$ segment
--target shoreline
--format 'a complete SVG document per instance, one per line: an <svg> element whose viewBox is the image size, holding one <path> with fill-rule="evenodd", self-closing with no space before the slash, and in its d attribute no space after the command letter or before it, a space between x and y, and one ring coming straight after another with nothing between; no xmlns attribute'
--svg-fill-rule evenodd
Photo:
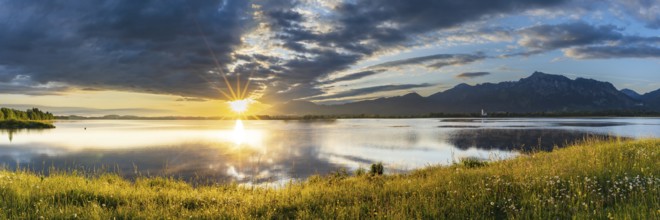
<svg viewBox="0 0 660 220"><path fill-rule="evenodd" d="M56 127L53 125L53 121L47 121L25 120L17 120L11 119L9 120L0 120L0 129L51 129Z"/></svg>
<svg viewBox="0 0 660 220"><path fill-rule="evenodd" d="M660 118L660 114L659 116L521 116L499 117L420 117L345 117L323 118L306 118L302 117L262 118L247 117L235 118L182 118L160 117L149 117L127 118L101 118L97 117L83 118L59 118L54 121L74 121L97 120L109 120L107 121L116 120L153 120L168 121L172 120L193 121L233 121L238 119L246 121L257 121L264 120L262 121L280 120L284 121L288 120L311 121L317 120L321 121L345 119L521 119L519 118L526 119L612 119L623 118L621 119L630 118L648 118L655 119Z"/></svg>

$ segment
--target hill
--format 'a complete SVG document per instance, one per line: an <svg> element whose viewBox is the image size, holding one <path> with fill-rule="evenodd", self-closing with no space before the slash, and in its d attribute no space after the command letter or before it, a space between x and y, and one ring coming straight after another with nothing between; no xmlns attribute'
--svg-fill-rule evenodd
<svg viewBox="0 0 660 220"><path fill-rule="evenodd" d="M657 110L660 110L660 89L653 91L645 94L642 96L641 97L642 100L649 108Z"/></svg>

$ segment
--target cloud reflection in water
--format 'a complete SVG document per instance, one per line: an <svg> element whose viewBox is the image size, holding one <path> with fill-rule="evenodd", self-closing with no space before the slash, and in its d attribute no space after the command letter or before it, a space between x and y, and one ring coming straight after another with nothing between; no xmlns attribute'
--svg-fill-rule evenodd
<svg viewBox="0 0 660 220"><path fill-rule="evenodd" d="M354 169L367 166L374 162L384 162L388 171L398 172L426 166L432 164L448 164L460 157L472 157L501 159L518 155L519 149L510 146L534 146L540 137L544 143L569 143L588 134L616 133L629 130L642 131L660 131L659 123L646 121L643 125L632 124L627 127L579 127L544 129L538 127L549 126L547 122L493 120L488 123L474 122L443 122L436 119L354 119L319 122L299 121L58 121L56 129L39 131L13 131L11 143L8 138L0 139L0 163L12 170L18 166L40 172L47 172L51 166L60 170L102 170L116 172L128 178L140 176L170 176L196 183L229 182L233 181L253 184L303 178L315 174L325 174L343 167ZM1 136L9 136L9 131L0 131Z"/></svg>

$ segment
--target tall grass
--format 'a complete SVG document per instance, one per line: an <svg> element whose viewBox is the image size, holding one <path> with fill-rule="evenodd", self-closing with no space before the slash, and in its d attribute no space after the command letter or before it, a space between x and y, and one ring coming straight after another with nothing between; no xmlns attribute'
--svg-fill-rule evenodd
<svg viewBox="0 0 660 220"><path fill-rule="evenodd" d="M233 184L213 186L193 187L182 181L160 178L139 178L132 182L110 174L88 178L78 173L56 173L46 176L25 172L0 171L0 218L20 219L59 218L106 219L161 218L237 218L241 219L264 218L336 218L345 219L368 218L403 219L419 218L436 219L508 218L517 219L564 219L575 218L660 219L660 140L646 140L630 141L610 140L606 141L593 141L550 152L540 152L500 162L480 163L471 161L443 167L431 167L401 175L367 175L351 176L343 172L323 177L316 176L300 182L292 182L281 188L246 187Z"/></svg>

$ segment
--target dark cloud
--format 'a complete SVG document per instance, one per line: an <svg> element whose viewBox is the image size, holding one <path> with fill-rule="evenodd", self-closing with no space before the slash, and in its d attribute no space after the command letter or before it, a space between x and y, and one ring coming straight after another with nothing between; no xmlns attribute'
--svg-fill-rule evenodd
<svg viewBox="0 0 660 220"><path fill-rule="evenodd" d="M445 66L466 64L487 58L484 54L478 53L480 54L438 54L427 56L417 57L399 60L387 62L379 64L369 67L370 68L388 68L404 66L409 65L424 65L430 68L437 69Z"/></svg>
<svg viewBox="0 0 660 220"><path fill-rule="evenodd" d="M157 1L107 0L91 2L75 2L60 0L46 1L27 0L23 1L0 1L0 66L17 71L10 73L0 71L0 82L5 82L17 75L27 75L40 86L52 82L61 82L74 87L107 90L122 90L177 95L185 97L222 98L218 90L225 90L222 75L228 73L230 82L252 80L251 90L263 92L265 101L280 101L321 95L325 92L318 88L320 81L382 51L397 47L415 45L421 35L507 14L520 13L530 9L549 8L562 4L566 0L496 0L492 1L418 0L376 0L348 1L340 3L329 12L310 15L301 12L297 6L305 2L294 0L247 1L233 0L207 0L195 1L175 0ZM487 58L482 54L440 54L431 56L410 59L382 65L390 67L420 63L430 68L436 68L473 62ZM275 45L268 52L284 49L288 52L281 57L257 50L251 54L239 54L245 36L257 27L265 27L270 33L258 36ZM376 74L376 69L335 79L339 81L353 80ZM330 30L321 30L307 24L317 22L326 23ZM494 37L508 32L493 29ZM214 56L221 67L216 70Z"/></svg>
<svg viewBox="0 0 660 220"><path fill-rule="evenodd" d="M179 98L174 101L176 101L183 102L181 101L186 102L205 102L209 100L201 98L187 97L181 97L183 98Z"/></svg>
<svg viewBox="0 0 660 220"><path fill-rule="evenodd" d="M104 90L96 88L95 88L85 87L87 88L83 88L80 90L87 91L104 91Z"/></svg>
<svg viewBox="0 0 660 220"><path fill-rule="evenodd" d="M71 89L67 87L58 86L54 87L46 87L42 88L22 85L17 85L0 83L0 94L17 94L37 96L50 95L58 95L63 94L68 91Z"/></svg>
<svg viewBox="0 0 660 220"><path fill-rule="evenodd" d="M364 0L366 1L344 2L335 7L330 15L310 18L295 10L296 3L292 1L279 2L280 7L269 7L265 13L270 29L276 33L274 40L279 41L281 46L300 55L283 66L286 73L279 76L278 86L271 86L270 91L281 91L277 93L269 92L274 99L285 97L305 97L321 92L315 86L315 82L334 72L341 71L378 51L395 46L410 44L419 34L454 27L460 24L503 14L520 12L528 9L549 7L561 4L563 0L534 1L524 0L502 1L464 1L442 0L437 1L415 0ZM303 23L312 19L331 24L332 30L324 32L303 25ZM428 64L432 68L439 68L443 66L469 62L471 57L462 57L468 60ZM294 84L299 90L290 89L282 91ZM317 48L330 48L334 53L329 53L325 50ZM330 60L333 65L325 64L325 60ZM291 94L295 92L306 92L302 94Z"/></svg>
<svg viewBox="0 0 660 220"><path fill-rule="evenodd" d="M574 22L555 25L540 25L522 29L518 33L523 37L518 43L523 46L532 49L532 51L544 51L575 46L586 45L611 41L619 40L624 37L619 31L617 27L612 25L595 26L582 22Z"/></svg>
<svg viewBox="0 0 660 220"><path fill-rule="evenodd" d="M350 81L359 79L373 75L384 72L386 70L382 69L378 69L376 70L370 70L358 72L335 78L330 80L324 81L321 83L333 83L346 81Z"/></svg>
<svg viewBox="0 0 660 220"><path fill-rule="evenodd" d="M632 17L646 24L646 27L654 29L660 29L660 16L658 16L660 13L660 8L659 4L657 0L626 0L624 1L613 1L613 3L617 8L622 10Z"/></svg>
<svg viewBox="0 0 660 220"><path fill-rule="evenodd" d="M297 83L309 83L310 75L316 74L318 76L326 75L333 72L346 69L356 60L359 59L359 55L344 54L331 50L320 50L315 52L315 57L312 58L308 57L299 57L291 60L285 63L286 72L281 74L288 82Z"/></svg>
<svg viewBox="0 0 660 220"><path fill-rule="evenodd" d="M150 1L112 0L89 2L51 1L47 2L29 0L25 1L1 1L4 14L0 22L0 65L21 69L21 74L28 75L38 83L61 82L80 87L121 90L215 98L220 97L214 87L223 87L220 75L208 73L215 68L209 49L214 51L219 63L224 64L232 62L231 53L241 42L241 34L249 26L248 3L243 1L186 1L182 0ZM209 41L209 48L204 44L200 29Z"/></svg>
<svg viewBox="0 0 660 220"><path fill-rule="evenodd" d="M340 41L347 45L354 45L359 48L359 41L367 39L379 45L394 45L411 38L416 34L455 26L467 22L474 21L505 13L518 12L531 8L546 7L560 4L565 1L534 1L524 0L502 1L464 1L442 0L437 1L417 0L367 0L342 4L337 8L340 28L326 37L332 41Z"/></svg>
<svg viewBox="0 0 660 220"><path fill-rule="evenodd" d="M589 46L585 47L571 48L566 50L565 53L567 56L580 59L597 59L620 58L660 58L660 47L644 46Z"/></svg>
<svg viewBox="0 0 660 220"><path fill-rule="evenodd" d="M654 45L660 42L660 37L649 37L630 35L626 35L622 33L623 29L612 25L604 25L598 26L589 24L582 22L574 22L554 25L541 25L525 28L519 31L522 37L518 43L530 50L504 55L505 57L514 56L527 56L557 49L566 49L565 54L570 57L583 59L604 58L627 57L657 57L658 48Z"/></svg>
<svg viewBox="0 0 660 220"><path fill-rule="evenodd" d="M457 75L456 76L456 77L461 78L474 78L488 75L492 74L489 72L463 72L465 73L461 73Z"/></svg>
<svg viewBox="0 0 660 220"><path fill-rule="evenodd" d="M67 86L59 84L53 83L49 83L43 84L33 81L30 76L22 75L16 75L11 79L4 82L0 81L0 94L13 94L36 95L59 95L71 90L71 88Z"/></svg>
<svg viewBox="0 0 660 220"><path fill-rule="evenodd" d="M394 91L410 89L421 88L433 86L432 84L425 83L423 84L409 84L389 85L385 85L353 89L337 93L328 95L317 96L310 99L311 100L321 100L336 99L340 98L371 94L377 92Z"/></svg>

